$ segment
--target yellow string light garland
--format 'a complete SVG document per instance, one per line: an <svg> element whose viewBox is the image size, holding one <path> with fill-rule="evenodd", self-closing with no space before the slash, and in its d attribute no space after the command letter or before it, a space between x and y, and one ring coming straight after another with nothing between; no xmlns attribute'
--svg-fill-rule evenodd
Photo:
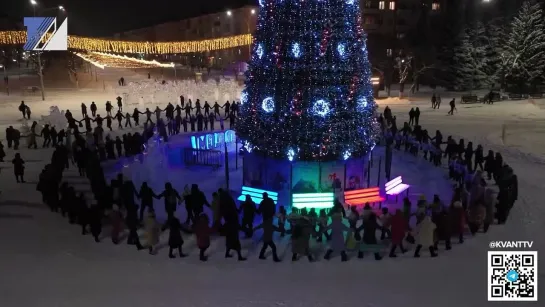
<svg viewBox="0 0 545 307"><path fill-rule="evenodd" d="M102 69L109 68L123 68L128 69L151 68L155 68L159 67L166 68L174 68L174 63L165 64L154 60L150 61L119 55L96 52L84 53L80 53L74 52L74 54L93 65Z"/></svg>
<svg viewBox="0 0 545 307"><path fill-rule="evenodd" d="M111 53L131 53L154 54L191 53L203 52L226 49L250 45L253 39L251 34L240 35L196 41L166 42L146 42L126 41L102 39L76 36L68 36L68 48L77 50L88 51L93 51ZM25 44L26 40L26 31L0 31L0 45L16 45Z"/></svg>

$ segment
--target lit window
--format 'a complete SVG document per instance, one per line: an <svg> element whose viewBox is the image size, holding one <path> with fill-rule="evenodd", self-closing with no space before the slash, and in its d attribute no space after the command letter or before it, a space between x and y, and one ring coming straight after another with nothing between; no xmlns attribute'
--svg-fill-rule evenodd
<svg viewBox="0 0 545 307"><path fill-rule="evenodd" d="M392 56L393 52L393 50L391 49L386 49L387 56L390 57Z"/></svg>
<svg viewBox="0 0 545 307"><path fill-rule="evenodd" d="M385 1L380 1L379 4L379 8L380 10L384 10L385 8Z"/></svg>
<svg viewBox="0 0 545 307"><path fill-rule="evenodd" d="M432 4L432 10L440 10L440 3L435 2L433 3Z"/></svg>
<svg viewBox="0 0 545 307"><path fill-rule="evenodd" d="M395 3L396 2L392 1L390 2L389 3L389 9L391 10L395 10Z"/></svg>

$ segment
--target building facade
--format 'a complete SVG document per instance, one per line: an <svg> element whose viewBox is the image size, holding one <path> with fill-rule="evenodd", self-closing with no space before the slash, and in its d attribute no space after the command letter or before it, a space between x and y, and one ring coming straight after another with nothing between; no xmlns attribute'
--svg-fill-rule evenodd
<svg viewBox="0 0 545 307"><path fill-rule="evenodd" d="M368 44L371 60L379 59L385 56L393 56L396 51L406 45L406 39L410 33L416 31L424 13L431 16L438 15L446 8L447 0L360 0L363 27L368 35ZM258 6L245 6L244 7L182 20L169 22L141 29L120 33L114 36L118 39L144 41L183 41L200 40L251 33L255 31ZM250 46L208 52L204 54L163 55L154 58L164 61L174 61L183 65L188 65L199 67L225 68L248 60L250 56Z"/></svg>

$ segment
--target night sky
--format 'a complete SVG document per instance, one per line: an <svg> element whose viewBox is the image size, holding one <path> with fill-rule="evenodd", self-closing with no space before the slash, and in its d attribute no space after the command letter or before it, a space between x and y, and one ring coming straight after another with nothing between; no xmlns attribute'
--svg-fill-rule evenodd
<svg viewBox="0 0 545 307"><path fill-rule="evenodd" d="M68 30L70 34L89 36L110 36L114 33L147 26L166 21L182 19L242 6L248 4L256 4L258 0L37 0L41 8L49 8L61 5L65 7L69 21ZM6 15L10 20L22 22L24 16L32 16L33 12L30 0L6 0L0 7L1 15ZM55 10L49 10L39 16L55 16Z"/></svg>

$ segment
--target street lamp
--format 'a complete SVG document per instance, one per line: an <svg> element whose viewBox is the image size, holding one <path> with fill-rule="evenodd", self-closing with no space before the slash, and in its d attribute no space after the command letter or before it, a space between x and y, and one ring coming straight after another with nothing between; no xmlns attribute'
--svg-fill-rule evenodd
<svg viewBox="0 0 545 307"><path fill-rule="evenodd" d="M252 9L251 12L252 15L255 15L256 11L255 9Z"/></svg>
<svg viewBox="0 0 545 307"><path fill-rule="evenodd" d="M225 13L227 13L227 16L230 16L228 17L232 16L232 11L229 10Z"/></svg>

